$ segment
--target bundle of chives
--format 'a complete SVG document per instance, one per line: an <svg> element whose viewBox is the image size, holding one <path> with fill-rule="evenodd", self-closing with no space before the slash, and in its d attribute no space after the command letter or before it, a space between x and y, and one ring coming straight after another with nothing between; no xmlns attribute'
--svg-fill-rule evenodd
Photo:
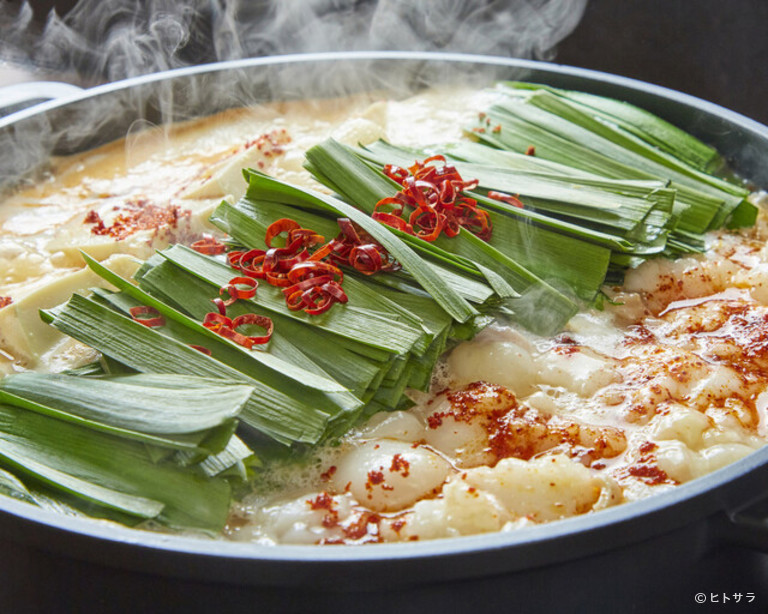
<svg viewBox="0 0 768 614"><path fill-rule="evenodd" d="M499 88L510 88L518 90L546 90L566 99L582 110L592 115L633 134L644 141L672 155L705 172L716 173L724 168L725 162L717 151L686 132L653 114L643 109L623 101L578 91L564 90L538 84L518 82L506 82L499 84Z"/></svg>
<svg viewBox="0 0 768 614"><path fill-rule="evenodd" d="M509 95L500 99L470 130L481 140L496 147L523 152L534 146L537 156L595 174L618 179L656 179L669 182L677 191L677 202L686 207L678 207L679 228L690 232L701 233L721 226L727 222L732 225L748 225L753 223L756 213L754 207L745 200L747 193L745 189L703 171L684 160L658 148L626 130L601 120L547 89L526 90L524 96L517 96L518 90L501 87L500 91ZM658 123L658 131L664 130L663 123Z"/></svg>
<svg viewBox="0 0 768 614"><path fill-rule="evenodd" d="M512 232L505 235L505 218L488 211L494 226L494 234L489 242L483 242L463 228L455 238L440 238L431 244L416 237L390 229L427 258L440 257L443 264L470 276L473 265L501 300L498 284L478 267L488 270L510 285L518 296L535 291L547 304L553 317L543 326L544 320L528 317L528 312L521 312L518 316L527 318L520 322L529 329L542 333L551 332L552 326L561 326L575 312L576 306L573 301L511 255L510 250L518 252L525 251L528 244L547 247L546 241L539 242L537 236L541 229L535 226L519 227L519 236L510 242ZM352 149L331 139L307 151L307 166L316 177L363 211L371 213L378 201L395 193L399 186L373 167ZM582 283L593 278L600 280L585 291L593 296L604 276L608 261L608 252L596 246L589 246L590 256L576 263L581 273L573 275ZM514 312L514 297L509 304ZM557 253L562 244L553 250ZM590 269L595 275L583 269Z"/></svg>
<svg viewBox="0 0 768 614"><path fill-rule="evenodd" d="M233 437L237 416L254 389L240 382L183 375L128 375L113 377L89 377L61 374L20 373L5 377L0 383L0 465L19 480L13 488L32 502L46 501L48 493L89 514L129 524L152 520L177 528L202 530L216 534L223 527L230 505L230 485L223 475L212 474L201 465L206 461L231 452L236 444L242 448L236 458L243 461L252 453ZM182 453L188 460L180 463Z"/></svg>
<svg viewBox="0 0 768 614"><path fill-rule="evenodd" d="M676 221L673 214L674 192L658 181L621 181L591 176L574 176L549 170L545 173L496 166L479 162L481 153L476 151L474 162L455 161L454 165L463 176L472 177L479 181L480 192L484 194L493 191L516 195L528 211L569 222L576 235L586 240L626 252L647 251L646 245L667 234L673 228ZM382 166L390 159L400 166L413 164L413 152L396 148L381 141L361 151L362 155ZM502 201L485 201L488 206L513 212ZM493 154L496 150L477 145L477 149ZM663 241L652 252L663 252ZM567 227L561 226L563 232L568 232Z"/></svg>

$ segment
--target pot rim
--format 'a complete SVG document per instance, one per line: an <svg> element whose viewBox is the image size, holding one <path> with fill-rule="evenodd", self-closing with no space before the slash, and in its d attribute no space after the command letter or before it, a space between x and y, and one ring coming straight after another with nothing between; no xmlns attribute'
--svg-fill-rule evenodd
<svg viewBox="0 0 768 614"><path fill-rule="evenodd" d="M64 534L70 537L55 545L40 537L39 547L59 551L74 539L81 538L135 551L190 555L201 561L213 559L240 562L282 564L383 563L406 560L412 562L514 551L518 557L543 563L557 551L560 561L636 542L659 535L722 511L732 513L768 495L764 485L768 476L768 446L715 472L646 499L621 505L594 513L512 531L406 543L378 544L339 548L285 545L271 546L142 531L96 520L64 516L6 497L0 497L0 533L12 539L29 538L36 528L45 528L44 535ZM768 128L742 115L714 104L674 90L629 78L592 70L532 60L452 53L386 51L382 52L337 52L283 55L207 64L146 75L95 87L73 95L43 103L0 119L0 130L17 122L83 100L142 85L222 71L318 62L377 60L477 63L494 66L526 69L537 73L569 76L587 85L604 84L650 95L664 101L704 111L756 135L759 139L768 141ZM29 524L17 533L9 518ZM578 548L578 552L563 552L566 542Z"/></svg>
<svg viewBox="0 0 768 614"><path fill-rule="evenodd" d="M356 51L352 52L327 52L287 54L208 63L146 74L92 87L27 108L0 119L0 129L30 116L36 115L64 105L103 94L161 81L222 71L229 71L264 66L275 66L308 62L329 62L341 60L415 60L466 63L478 63L493 66L519 68L584 78L590 78L596 81L622 86L667 98L671 96L679 103L684 103L715 114L727 120L763 134L768 138L768 129L760 123L741 114L706 100L665 87L631 78L591 69L541 61L463 53L398 51Z"/></svg>

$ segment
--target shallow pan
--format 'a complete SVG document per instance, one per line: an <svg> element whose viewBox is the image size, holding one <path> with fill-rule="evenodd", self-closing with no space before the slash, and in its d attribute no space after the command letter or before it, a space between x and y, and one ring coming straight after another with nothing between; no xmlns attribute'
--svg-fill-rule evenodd
<svg viewBox="0 0 768 614"><path fill-rule="evenodd" d="M718 610L726 597L741 593L743 605L764 611L768 604L768 447L732 465L656 497L584 516L512 532L416 543L352 547L267 547L141 532L90 521L59 516L10 499L0 498L0 607L4 612L349 611L385 612L464 611L582 612L586 611L669 612ZM650 110L714 145L727 157L736 171L759 187L768 185L768 128L718 106L670 90L616 76L556 65L489 57L417 53L358 53L276 57L209 65L157 74L99 87L22 110L0 120L0 185L10 186L33 175L51 155L76 152L121 137L138 118L160 123L206 115L224 108L267 101L346 94L377 89L396 96L433 84L485 85L502 78L523 79L620 98Z"/></svg>

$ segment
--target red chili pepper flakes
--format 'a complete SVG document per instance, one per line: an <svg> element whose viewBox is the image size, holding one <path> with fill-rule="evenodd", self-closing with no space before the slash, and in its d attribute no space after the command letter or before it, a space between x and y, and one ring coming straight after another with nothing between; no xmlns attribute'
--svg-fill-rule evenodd
<svg viewBox="0 0 768 614"><path fill-rule="evenodd" d="M247 141L244 146L245 149L256 147L265 157L269 158L275 156L282 155L285 150L283 146L292 140L286 129L280 128L260 135L254 139ZM258 164L261 168L265 164L260 160Z"/></svg>
<svg viewBox="0 0 768 614"><path fill-rule="evenodd" d="M151 328L163 326L166 322L164 317L154 307L142 305L130 308L129 312L133 320L146 326Z"/></svg>
<svg viewBox="0 0 768 614"><path fill-rule="evenodd" d="M218 255L224 253L227 249L225 244L212 237L208 236L196 241L190 245L190 248L202 254L209 255Z"/></svg>
<svg viewBox="0 0 768 614"><path fill-rule="evenodd" d="M111 225L107 226L98 213L92 210L85 216L84 223L93 225L90 233L101 236L109 236L117 240L121 240L141 230L158 230L164 226L177 229L180 221L191 217L191 212L176 205L157 205L142 197L133 199L114 209L117 213L113 220Z"/></svg>
<svg viewBox="0 0 768 614"><path fill-rule="evenodd" d="M13 299L11 297L5 296L0 296L0 308L6 307L7 306L13 303Z"/></svg>
<svg viewBox="0 0 768 614"><path fill-rule="evenodd" d="M462 227L486 241L490 239L493 225L487 212L478 208L477 201L466 196L461 192L477 188L478 180L464 180L454 166L447 164L443 155L436 155L417 162L407 170L393 165L386 165L383 172L403 188L396 196L380 200L375 207L372 218L396 229L431 242L437 239L443 232L450 237L456 236ZM406 207L414 210L404 219Z"/></svg>

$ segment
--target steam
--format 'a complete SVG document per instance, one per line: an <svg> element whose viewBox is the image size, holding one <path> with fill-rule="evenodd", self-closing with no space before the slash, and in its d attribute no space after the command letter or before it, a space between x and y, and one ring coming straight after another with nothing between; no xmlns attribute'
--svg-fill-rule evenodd
<svg viewBox="0 0 768 614"><path fill-rule="evenodd" d="M582 16L587 0L193 0L145 0L127 3L120 0L82 0L64 17L51 10L44 22L35 19L31 6L25 2L14 16L8 3L0 4L0 60L86 86L189 65L269 55L311 52L377 50L443 51L550 60L554 57L556 44L571 32Z"/></svg>
<svg viewBox="0 0 768 614"><path fill-rule="evenodd" d="M338 51L436 51L548 60L554 57L556 44L575 28L585 9L587 0L188 0L182 3L175 0L81 0L63 17L52 11L42 20L28 4L0 3L0 62L20 67L43 80L61 80L87 87L164 70L262 56L275 56L266 61L160 79L147 77L143 83L90 95L74 105L63 105L4 124L0 117L0 192L35 180L50 158L87 149L136 132L141 127L161 126L231 107L254 105L274 99L338 97L362 91L386 91L391 95L403 95L434 83L483 86L498 78L520 78L525 75L497 65L419 57L390 59L363 54L347 59L330 58L287 62L276 55Z"/></svg>

